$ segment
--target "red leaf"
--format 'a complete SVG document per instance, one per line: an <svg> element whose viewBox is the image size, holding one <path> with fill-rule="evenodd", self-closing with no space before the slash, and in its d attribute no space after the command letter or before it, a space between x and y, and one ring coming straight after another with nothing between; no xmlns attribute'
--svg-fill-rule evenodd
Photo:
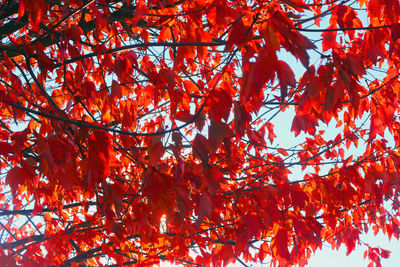
<svg viewBox="0 0 400 267"><path fill-rule="evenodd" d="M111 89L111 95L113 99L117 98L118 99L122 98L122 94L121 87L119 83L117 81L113 80L112 82Z"/></svg>
<svg viewBox="0 0 400 267"><path fill-rule="evenodd" d="M303 11L303 8L309 10L310 10L310 7L307 5L301 0L283 0L282 2L292 7L293 7L299 11Z"/></svg>
<svg viewBox="0 0 400 267"><path fill-rule="evenodd" d="M288 234L285 230L281 229L279 229L276 235L272 240L271 245L273 252L274 255L284 260L289 261L290 259L290 255L288 249L288 238L287 234Z"/></svg>
<svg viewBox="0 0 400 267"><path fill-rule="evenodd" d="M212 79L208 82L208 86L210 90L213 90L217 85L221 79L223 75L223 73L221 72L219 72L215 75L214 75Z"/></svg>
<svg viewBox="0 0 400 267"><path fill-rule="evenodd" d="M290 86L295 86L296 81L295 78L293 71L291 69L288 64L287 64L283 61L279 60L278 63L277 75L279 80L280 80L281 96L281 101L284 101L284 99L287 95L287 87Z"/></svg>
<svg viewBox="0 0 400 267"><path fill-rule="evenodd" d="M253 90L256 91L261 91L261 90L265 84L273 79L274 79L275 65L277 63L277 59L275 54L271 53L268 51L264 51L259 57L256 62L253 66L254 73L253 77L253 81L249 81L252 85L254 80Z"/></svg>
<svg viewBox="0 0 400 267"><path fill-rule="evenodd" d="M0 154L5 156L10 153L11 149L12 149L12 145L10 143L4 142L0 142Z"/></svg>
<svg viewBox="0 0 400 267"><path fill-rule="evenodd" d="M150 138L150 142L148 154L149 155L150 163L153 166L155 166L163 155L165 151L165 149L163 145L161 140L161 136L154 136Z"/></svg>
<svg viewBox="0 0 400 267"><path fill-rule="evenodd" d="M204 218L205 217L211 218L212 208L212 204L211 199L209 193L205 192L204 191L200 199L199 208L199 212L197 221L196 225L196 229L198 229Z"/></svg>
<svg viewBox="0 0 400 267"><path fill-rule="evenodd" d="M268 133L268 138L271 143L273 143L274 139L278 136L274 133L274 124L270 123L271 122L266 122L265 125L267 129ZM282 153L281 151L280 153ZM279 152L279 149L278 150Z"/></svg>
<svg viewBox="0 0 400 267"><path fill-rule="evenodd" d="M327 88L326 97L326 110L330 112L332 112L336 107L339 101L343 98L344 94L344 87L342 83L335 83L335 85Z"/></svg>
<svg viewBox="0 0 400 267"><path fill-rule="evenodd" d="M122 57L127 59L130 63L131 65L136 67L137 68L138 68L137 55L133 50L129 50L131 51L126 52L121 55Z"/></svg>
<svg viewBox="0 0 400 267"><path fill-rule="evenodd" d="M223 180L223 174L217 166L215 166L211 168L208 168L204 178L203 184L205 188L207 188L212 197L213 196L214 196L218 189L219 189L221 181Z"/></svg>
<svg viewBox="0 0 400 267"><path fill-rule="evenodd" d="M195 124L196 126L199 131L201 132L205 124L206 120L206 116L202 111L202 114L201 112L197 118L196 117Z"/></svg>
<svg viewBox="0 0 400 267"><path fill-rule="evenodd" d="M306 49L313 49L317 47L304 36L300 34L298 30L295 27L292 20L290 20L282 11L277 11L272 18L271 16L271 21L274 27L279 34L279 38L283 47L288 51L292 53L295 57L299 59L303 65L307 68L309 67L309 56Z"/></svg>
<svg viewBox="0 0 400 267"><path fill-rule="evenodd" d="M265 130L263 127L260 131L250 130L247 131L247 133L249 140L252 144L256 144L258 145L265 146L265 140L264 136L265 134Z"/></svg>
<svg viewBox="0 0 400 267"><path fill-rule="evenodd" d="M134 16L133 16L136 23L140 21L143 15L148 11L148 7L144 1L139 1L137 5L136 6Z"/></svg>
<svg viewBox="0 0 400 267"><path fill-rule="evenodd" d="M354 239L350 238L347 238L345 242L346 248L347 248L346 255L346 256L350 255L351 252L354 251L356 243Z"/></svg>
<svg viewBox="0 0 400 267"><path fill-rule="evenodd" d="M78 26L73 24L69 24L67 29L65 32L66 38L69 39L70 39L79 44L80 40L81 42L81 38L80 36L84 34L83 30Z"/></svg>
<svg viewBox="0 0 400 267"><path fill-rule="evenodd" d="M20 169L19 167L15 167L11 169L10 169L7 174L6 179L7 184L12 188L10 189L17 190L19 187L19 185L23 184L24 180L21 174L20 173Z"/></svg>
<svg viewBox="0 0 400 267"><path fill-rule="evenodd" d="M256 235L259 230L262 229L262 222L259 215L257 213L253 212L246 214L245 219L246 225L247 227L248 239L250 239L255 235Z"/></svg>
<svg viewBox="0 0 400 267"><path fill-rule="evenodd" d="M176 117L175 115L176 120L178 120L186 123L190 121L192 118L193 120L193 116L189 111L184 110L176 112Z"/></svg>
<svg viewBox="0 0 400 267"><path fill-rule="evenodd" d="M252 33L251 29L244 24L244 18L242 15L238 15L241 16L233 23L231 32L227 41L225 48L226 51L230 51L233 47L233 45L237 45L239 46L247 42L251 37Z"/></svg>
<svg viewBox="0 0 400 267"><path fill-rule="evenodd" d="M383 249L381 249L381 253L380 254L382 258L389 258L391 251Z"/></svg>
<svg viewBox="0 0 400 267"><path fill-rule="evenodd" d="M376 137L377 134L381 135L383 138L384 134L385 127L380 118L376 115L372 115L371 118L371 126L369 138L370 140Z"/></svg>
<svg viewBox="0 0 400 267"><path fill-rule="evenodd" d="M215 151L217 150L222 143L225 138L230 138L234 136L233 132L230 127L226 124L222 122L218 122L211 120L211 124L209 128L209 140L210 148Z"/></svg>
<svg viewBox="0 0 400 267"><path fill-rule="evenodd" d="M393 41L396 41L399 37L400 39L400 23L396 23L391 26L391 37Z"/></svg>
<svg viewBox="0 0 400 267"><path fill-rule="evenodd" d="M96 87L94 83L94 82L87 80L86 79L82 85L83 96L87 98L89 100L93 99L96 93Z"/></svg>
<svg viewBox="0 0 400 267"><path fill-rule="evenodd" d="M251 118L250 112L247 110L245 106L237 102L235 102L234 111L235 131L236 135L240 136L244 136L243 135L246 129L248 129Z"/></svg>
<svg viewBox="0 0 400 267"><path fill-rule="evenodd" d="M37 59L40 66L47 69L52 71L54 68L54 63L50 58L43 54L40 54Z"/></svg>
<svg viewBox="0 0 400 267"><path fill-rule="evenodd" d="M98 182L106 178L110 174L110 170L109 166L111 159L112 152L111 139L110 135L107 132L95 130L88 138L89 150L89 162L88 179L88 183L89 187L91 187Z"/></svg>
<svg viewBox="0 0 400 267"><path fill-rule="evenodd" d="M16 190L20 187L19 186L24 184L28 181L32 181L33 176L32 175L30 171L25 168L15 167L11 169L10 169L7 174L6 179L7 184L12 188L10 189Z"/></svg>
<svg viewBox="0 0 400 267"><path fill-rule="evenodd" d="M36 1L28 0L22 0L18 2L20 3L19 10L19 17L22 17L27 10L28 12L29 21L33 27L33 30L38 31L39 29L39 24L42 20L42 16L46 13L47 9L47 5L45 0L34 0Z"/></svg>
<svg viewBox="0 0 400 267"><path fill-rule="evenodd" d="M347 53L346 58L347 63L348 61L348 65L352 72L356 75L362 76L362 75L366 74L364 66L363 60L360 55L359 55L352 53Z"/></svg>
<svg viewBox="0 0 400 267"><path fill-rule="evenodd" d="M209 142L203 135L199 134L198 133L192 143L193 149L193 154L196 156L201 158L206 164L208 161L208 159L210 151L210 149L211 151Z"/></svg>
<svg viewBox="0 0 400 267"><path fill-rule="evenodd" d="M232 97L227 91L220 88L219 88L212 90L209 96L207 108L208 108L212 116L212 119L216 121L220 121L223 117L226 121L228 119L232 105L233 102Z"/></svg>
<svg viewBox="0 0 400 267"><path fill-rule="evenodd" d="M330 49L333 49L337 47L336 36L337 36L337 32L335 31L329 31L329 30L327 31L322 33L321 36L323 38L322 41L322 47L324 52ZM336 29L336 26L332 26L332 25L327 28L328 29Z"/></svg>
<svg viewBox="0 0 400 267"><path fill-rule="evenodd" d="M318 124L318 122L314 117L307 115L300 116L298 115L294 117L292 124L291 131L295 132L295 136L298 136L302 130L303 131L306 132L313 135L313 133L314 135L316 130L315 128Z"/></svg>
<svg viewBox="0 0 400 267"><path fill-rule="evenodd" d="M249 241L247 233L244 230L239 236L237 239L235 246L235 251L234 249L235 254L240 255L248 246L248 241Z"/></svg>
<svg viewBox="0 0 400 267"><path fill-rule="evenodd" d="M2 266L11 267L16 267L17 265L14 258L10 252L8 255L7 255L3 249L4 248L0 247L0 262L4 265Z"/></svg>

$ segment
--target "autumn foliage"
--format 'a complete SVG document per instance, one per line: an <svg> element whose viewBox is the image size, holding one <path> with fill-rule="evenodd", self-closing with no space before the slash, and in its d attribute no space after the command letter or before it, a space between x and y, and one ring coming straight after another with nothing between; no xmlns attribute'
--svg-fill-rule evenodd
<svg viewBox="0 0 400 267"><path fill-rule="evenodd" d="M369 231L385 233L389 238L399 238L400 142L399 106L400 96L400 5L398 0L331 1L327 0L241 0L133 0L129 1L83 0L54 1L44 0L2 0L0 6L0 259L2 266L88 266L151 265L166 261L177 264L216 266L237 262L269 262L277 266L305 266L312 253L327 244L334 249L345 245L348 255L358 246L365 246L365 256L373 266L380 266L381 258L389 257L390 252L362 241L360 235ZM290 124L292 129L283 136L276 136L281 124ZM284 139L298 142L294 146L286 144Z"/></svg>

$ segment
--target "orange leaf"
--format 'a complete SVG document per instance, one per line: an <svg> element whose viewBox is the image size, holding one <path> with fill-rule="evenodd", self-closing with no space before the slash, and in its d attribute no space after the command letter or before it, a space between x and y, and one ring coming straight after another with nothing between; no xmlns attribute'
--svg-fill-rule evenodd
<svg viewBox="0 0 400 267"><path fill-rule="evenodd" d="M184 79L183 84L187 93L189 94L193 94L199 91L198 87L191 81L189 80L185 80Z"/></svg>

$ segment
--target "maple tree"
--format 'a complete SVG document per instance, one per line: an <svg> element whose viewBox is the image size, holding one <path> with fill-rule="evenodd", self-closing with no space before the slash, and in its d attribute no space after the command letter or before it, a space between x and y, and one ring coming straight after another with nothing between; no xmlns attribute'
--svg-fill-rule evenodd
<svg viewBox="0 0 400 267"><path fill-rule="evenodd" d="M359 244L366 247L365 257L375 266L381 266L380 259L389 257L390 251L363 243L359 236L370 229L398 239L400 234L399 210L400 130L399 122L400 4L395 0L376 1L284 0L280 1L164 0L132 1L78 0L60 1L38 0L2 0L0 8L0 169L0 262L5 266L40 266L153 265L164 261L192 265L224 265L237 261L241 263L267 261L279 266L306 265L309 257L326 242L334 249L344 245L349 255ZM280 123L274 118L286 112L295 114L289 135L299 140L295 148L277 144L274 129ZM342 130L333 137L323 131L329 123ZM289 56L300 62L296 66L288 61ZM290 174L301 166L300 177Z"/></svg>

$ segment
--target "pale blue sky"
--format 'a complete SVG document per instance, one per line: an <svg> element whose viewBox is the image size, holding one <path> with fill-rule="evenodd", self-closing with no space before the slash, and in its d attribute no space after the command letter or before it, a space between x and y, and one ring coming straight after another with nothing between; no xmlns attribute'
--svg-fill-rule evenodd
<svg viewBox="0 0 400 267"><path fill-rule="evenodd" d="M366 267L370 261L364 260L363 256L365 249L363 246L358 247L353 253L346 257L346 250L343 245L338 251L333 251L330 247L326 247L316 253L311 257L308 266L309 267ZM391 251L390 257L387 259L381 259L381 263L383 267L400 267L400 243L397 239L392 239L390 243L387 237L381 234L374 236L372 232L367 233L369 234L363 236L362 240L367 243L374 247L380 247Z"/></svg>

